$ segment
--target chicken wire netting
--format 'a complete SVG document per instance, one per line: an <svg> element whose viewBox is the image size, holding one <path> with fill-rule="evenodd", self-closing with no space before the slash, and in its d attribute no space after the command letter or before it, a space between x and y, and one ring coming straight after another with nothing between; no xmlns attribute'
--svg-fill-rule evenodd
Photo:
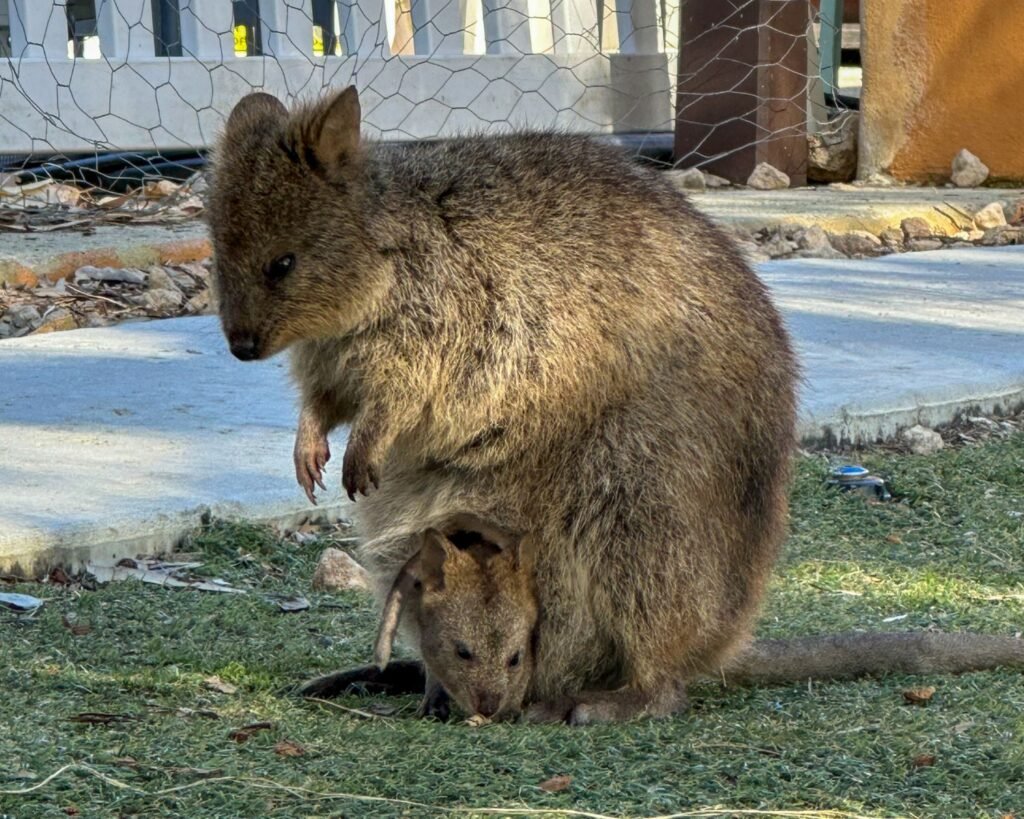
<svg viewBox="0 0 1024 819"><path fill-rule="evenodd" d="M754 144L806 139L807 132L836 127L830 118L848 102L831 83L836 74L821 71L820 54L837 62L839 21L824 14L814 0L284 0L0 0L0 209L7 214L0 224L20 229L33 219L60 223L83 210L109 218L192 218L203 210L195 189L210 146L233 103L248 91L263 89L289 102L352 83L359 87L367 137L386 140L446 138L460 133L554 128L602 135L666 166L715 168Z"/></svg>

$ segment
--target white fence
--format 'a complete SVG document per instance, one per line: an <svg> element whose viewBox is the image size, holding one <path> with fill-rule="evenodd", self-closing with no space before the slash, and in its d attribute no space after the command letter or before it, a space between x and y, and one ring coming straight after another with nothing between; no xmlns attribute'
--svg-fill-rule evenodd
<svg viewBox="0 0 1024 819"><path fill-rule="evenodd" d="M555 127L592 132L671 131L679 0L344 0L332 4L335 53L316 55L311 0L247 0L258 16L259 56L236 56L234 5L230 0L172 0L180 29L180 56L156 56L154 5L168 0L94 0L95 35L91 57L70 57L66 4L81 0L0 0L0 25L6 5L10 57L0 59L0 154L192 148L207 146L235 100L256 88L290 100L354 82L360 89L367 133L392 138L428 138L471 130Z"/></svg>

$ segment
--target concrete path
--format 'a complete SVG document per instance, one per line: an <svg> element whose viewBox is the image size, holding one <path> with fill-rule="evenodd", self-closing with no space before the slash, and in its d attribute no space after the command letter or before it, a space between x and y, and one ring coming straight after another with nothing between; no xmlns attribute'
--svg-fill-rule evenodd
<svg viewBox="0 0 1024 819"><path fill-rule="evenodd" d="M171 544L208 514L266 519L297 518L313 511L292 479L291 452L295 409L284 358L253 365L241 365L228 355L215 318L202 317L65 332L0 342L0 570L31 570L36 560L79 560L91 554L115 556ZM940 423L964 406L1004 406L1024 401L1024 247L907 254L870 261L794 261L767 263L760 268L783 309L805 364L801 433L808 438L870 439L916 422ZM344 515L337 482L345 436L335 435L326 513Z"/></svg>

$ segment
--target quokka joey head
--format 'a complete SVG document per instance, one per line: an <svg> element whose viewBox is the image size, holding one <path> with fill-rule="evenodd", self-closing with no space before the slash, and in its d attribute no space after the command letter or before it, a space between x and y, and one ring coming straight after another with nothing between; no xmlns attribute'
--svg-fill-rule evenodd
<svg viewBox="0 0 1024 819"><path fill-rule="evenodd" d="M481 540L478 533L463 529L445 534L433 528L424 534L422 549L404 566L385 603L374 659L382 668L387 664L402 612L408 604L416 621L421 640L420 651L425 668L465 713L496 719L512 718L520 712L533 671L533 641L538 612L533 582L533 549L529 539L504 539L500 545L490 540Z"/></svg>

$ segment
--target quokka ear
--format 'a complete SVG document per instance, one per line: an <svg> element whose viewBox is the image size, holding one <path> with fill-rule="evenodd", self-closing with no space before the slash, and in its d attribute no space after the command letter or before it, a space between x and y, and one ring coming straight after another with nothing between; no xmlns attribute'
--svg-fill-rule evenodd
<svg viewBox="0 0 1024 819"><path fill-rule="evenodd" d="M535 535L527 534L510 545L509 549L512 559L514 569L521 574L532 574L534 570L537 547L537 541Z"/></svg>
<svg viewBox="0 0 1024 819"><path fill-rule="evenodd" d="M446 536L436 529L429 529L424 532L419 562L420 578L425 588L435 591L440 591L444 589L446 572L452 568L452 564L459 558L458 549Z"/></svg>
<svg viewBox="0 0 1024 819"><path fill-rule="evenodd" d="M337 176L349 166L359 152L361 111L356 86L350 86L335 95L320 102L298 117L288 136L289 151L293 157L300 157L314 170L331 177Z"/></svg>
<svg viewBox="0 0 1024 819"><path fill-rule="evenodd" d="M233 108L226 123L226 133L230 135L258 126L262 123L281 123L288 117L287 109L281 101L272 95L262 92L255 92L242 97Z"/></svg>
<svg viewBox="0 0 1024 819"><path fill-rule="evenodd" d="M382 611L374 648L374 662L381 671L388 665L404 607L413 591L418 580L420 556L417 552L401 569L388 593Z"/></svg>

